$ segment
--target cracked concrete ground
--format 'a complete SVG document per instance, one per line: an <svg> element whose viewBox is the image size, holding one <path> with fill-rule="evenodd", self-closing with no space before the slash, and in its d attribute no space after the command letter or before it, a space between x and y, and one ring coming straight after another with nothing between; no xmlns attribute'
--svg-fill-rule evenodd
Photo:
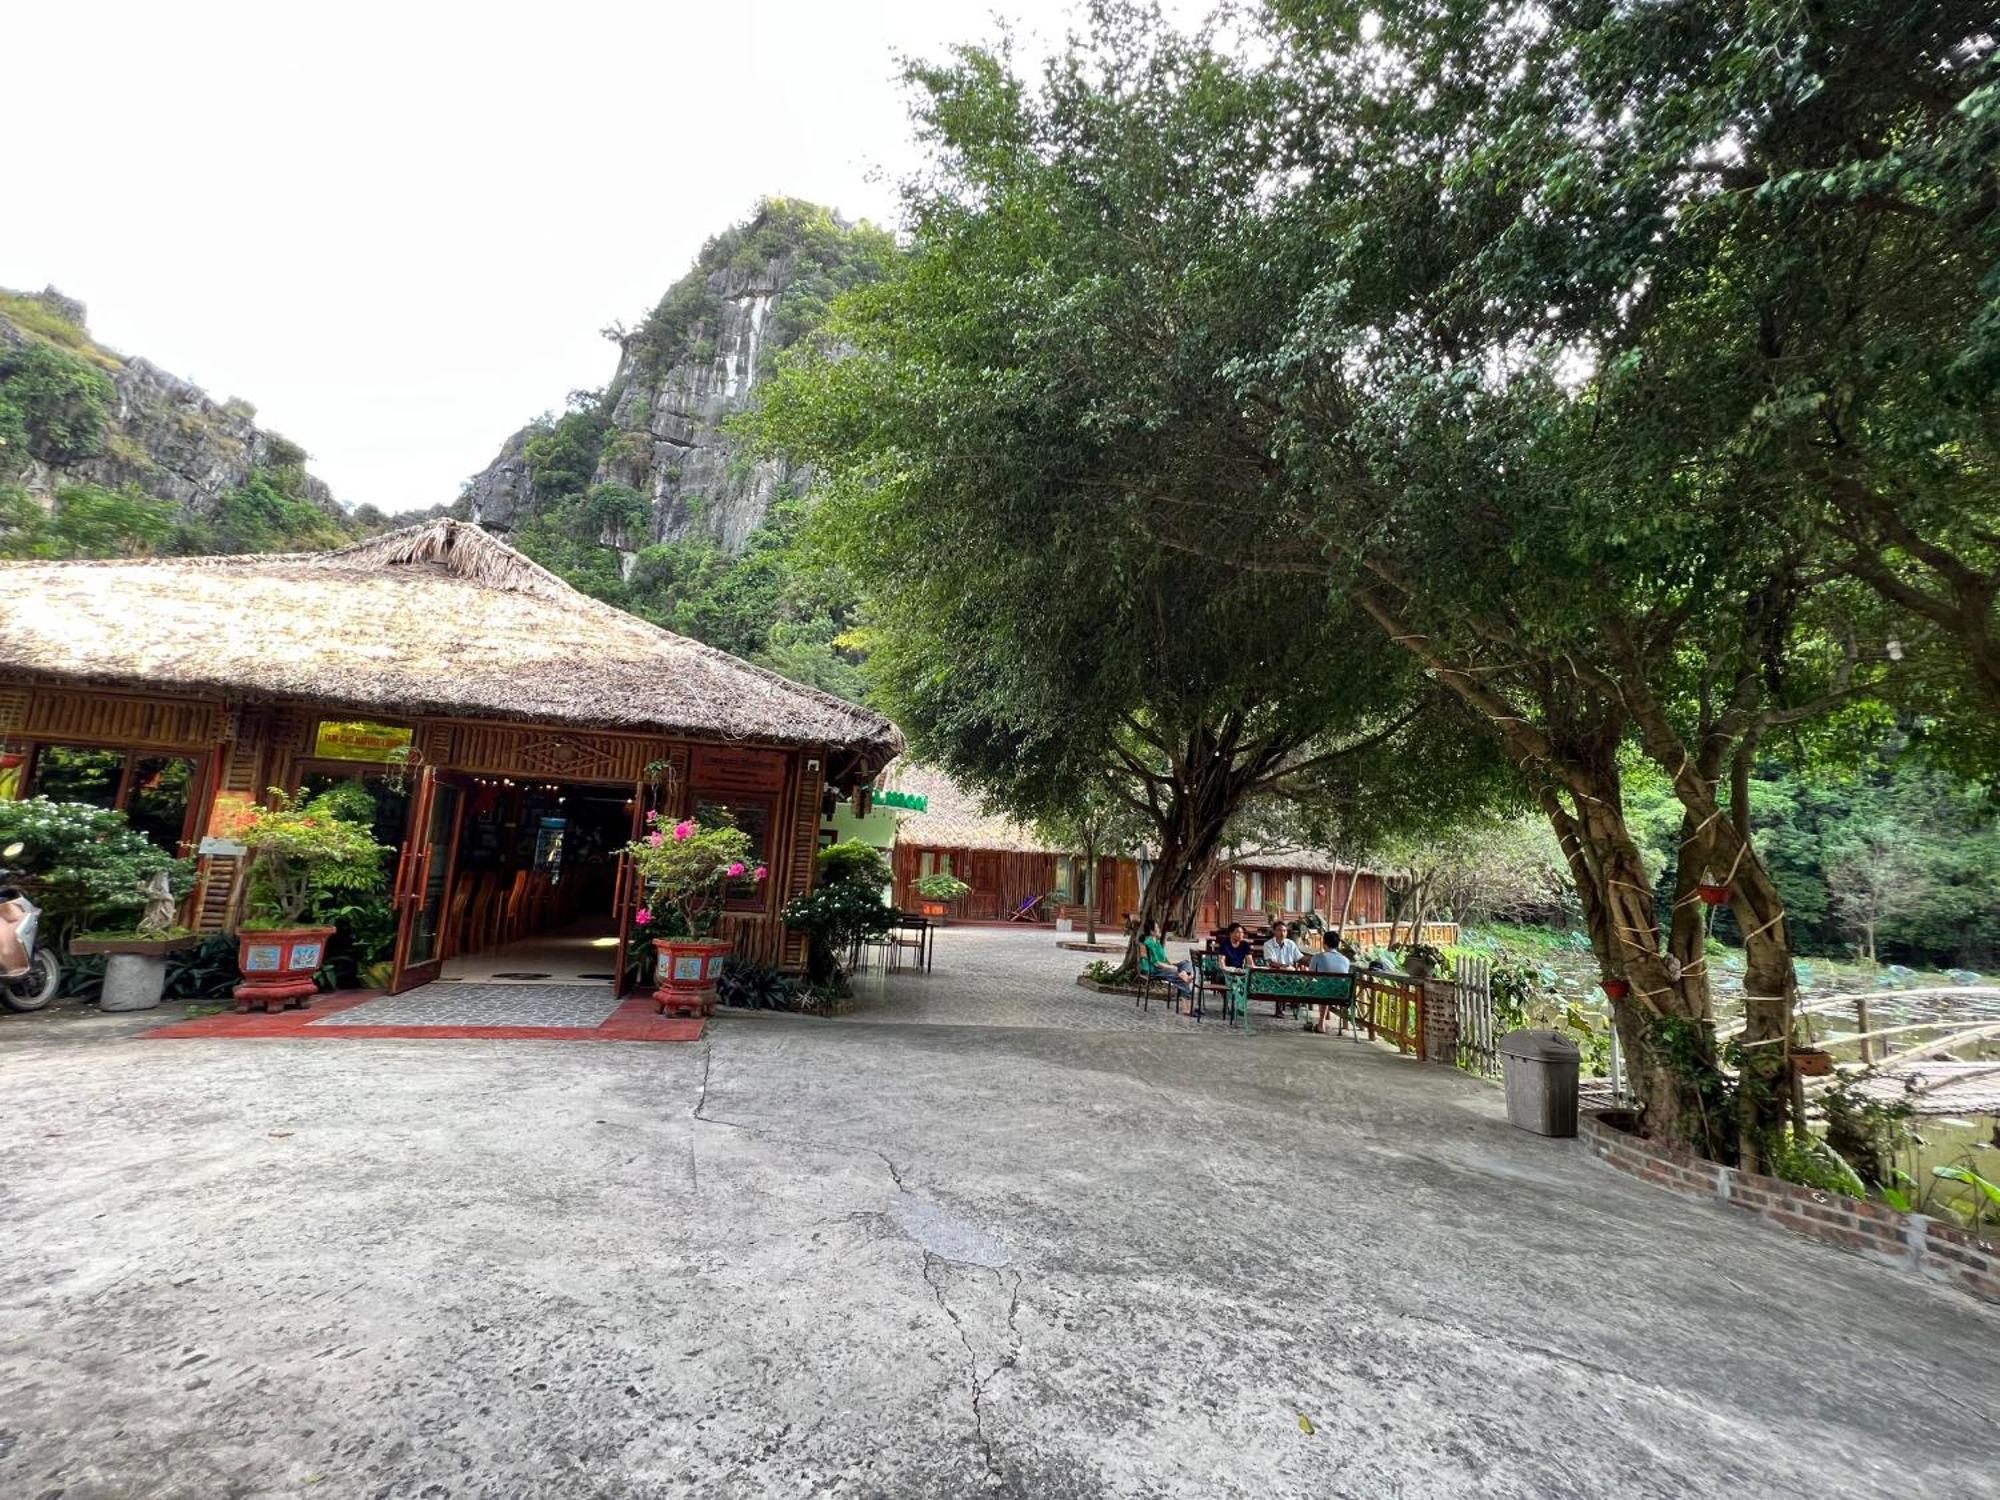
<svg viewBox="0 0 2000 1500"><path fill-rule="evenodd" d="M700 1046L454 1041L134 1041L105 1026L1 1028L0 1495L34 1497L1274 1496L2000 1496L2000 1315L1962 1297L1629 1182L1562 1144L1508 1130L1496 1089L1357 1045L1271 1025L1248 1038L1211 1027L1112 1024L1129 1002L1076 990L1044 936L949 934L934 976L878 983L855 1022L726 1016ZM985 1019L917 1024L960 1003Z"/></svg>

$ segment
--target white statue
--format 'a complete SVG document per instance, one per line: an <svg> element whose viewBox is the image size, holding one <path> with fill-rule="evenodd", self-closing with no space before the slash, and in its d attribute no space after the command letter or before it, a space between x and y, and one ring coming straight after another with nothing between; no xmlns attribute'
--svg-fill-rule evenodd
<svg viewBox="0 0 2000 1500"><path fill-rule="evenodd" d="M137 929L140 936L150 938L165 938L174 926L176 905L165 869L155 872L141 887L146 899Z"/></svg>

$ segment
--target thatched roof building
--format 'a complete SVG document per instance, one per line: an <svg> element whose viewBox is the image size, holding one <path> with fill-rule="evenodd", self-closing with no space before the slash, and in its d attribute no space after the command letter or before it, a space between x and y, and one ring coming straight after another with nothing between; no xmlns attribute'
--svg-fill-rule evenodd
<svg viewBox="0 0 2000 1500"><path fill-rule="evenodd" d="M899 759L878 781L882 787L925 799L925 810L900 812L897 836L900 845L1013 853L1060 854L1074 852L1046 839L1007 815L986 812L979 799L939 770Z"/></svg>
<svg viewBox="0 0 2000 1500"><path fill-rule="evenodd" d="M320 554L0 564L0 672L91 686L341 705L398 714L454 714L780 744L841 746L855 753L864 776L900 751L901 735L886 718L657 627L580 592L473 524L443 518Z"/></svg>

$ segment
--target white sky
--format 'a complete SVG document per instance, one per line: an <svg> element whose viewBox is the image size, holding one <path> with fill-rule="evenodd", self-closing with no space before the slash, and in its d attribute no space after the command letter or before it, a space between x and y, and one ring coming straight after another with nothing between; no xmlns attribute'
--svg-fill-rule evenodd
<svg viewBox="0 0 2000 1500"><path fill-rule="evenodd" d="M99 341L257 406L260 422L302 444L339 499L395 510L446 502L523 421L610 377L616 352L596 331L615 320L634 323L687 268L705 238L748 214L762 194L796 195L893 225L896 177L916 161L893 58L992 36L997 12L1046 44L1063 34L1070 0L549 0L542 4L111 0L88 4L16 0L2 25L10 180L0 200L0 286L34 291L49 283L86 303Z"/></svg>

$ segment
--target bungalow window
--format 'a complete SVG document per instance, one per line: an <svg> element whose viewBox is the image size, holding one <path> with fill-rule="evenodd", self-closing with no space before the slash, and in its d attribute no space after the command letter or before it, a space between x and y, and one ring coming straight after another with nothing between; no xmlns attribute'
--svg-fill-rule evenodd
<svg viewBox="0 0 2000 1500"><path fill-rule="evenodd" d="M726 803L697 797L694 820L700 824L731 822L749 838L750 846L744 878L727 882L724 889L726 910L762 911L767 906L766 891L754 878L754 868L760 864L770 865L773 806L768 800L738 799ZM776 876L773 872L766 878L775 884Z"/></svg>
<svg viewBox="0 0 2000 1500"><path fill-rule="evenodd" d="M920 879L928 878L935 874L952 875L952 858L950 853L926 850L920 853Z"/></svg>
<svg viewBox="0 0 2000 1500"><path fill-rule="evenodd" d="M1058 900L1064 905L1077 904L1077 862L1072 856L1058 856L1056 860L1055 893Z"/></svg>
<svg viewBox="0 0 2000 1500"><path fill-rule="evenodd" d="M1265 876L1263 871L1251 871L1249 877L1250 895L1249 910L1262 911L1265 905Z"/></svg>
<svg viewBox="0 0 2000 1500"><path fill-rule="evenodd" d="M1294 874L1286 879L1285 910L1297 913L1306 913L1314 909L1313 888L1313 877L1308 874Z"/></svg>
<svg viewBox="0 0 2000 1500"><path fill-rule="evenodd" d="M1239 869L1233 872L1232 891L1232 910L1246 910L1248 903L1248 886L1245 872Z"/></svg>
<svg viewBox="0 0 2000 1500"><path fill-rule="evenodd" d="M192 757L72 745L44 744L35 748L27 794L124 811L131 826L165 851L178 855L187 834L186 827L198 764Z"/></svg>

